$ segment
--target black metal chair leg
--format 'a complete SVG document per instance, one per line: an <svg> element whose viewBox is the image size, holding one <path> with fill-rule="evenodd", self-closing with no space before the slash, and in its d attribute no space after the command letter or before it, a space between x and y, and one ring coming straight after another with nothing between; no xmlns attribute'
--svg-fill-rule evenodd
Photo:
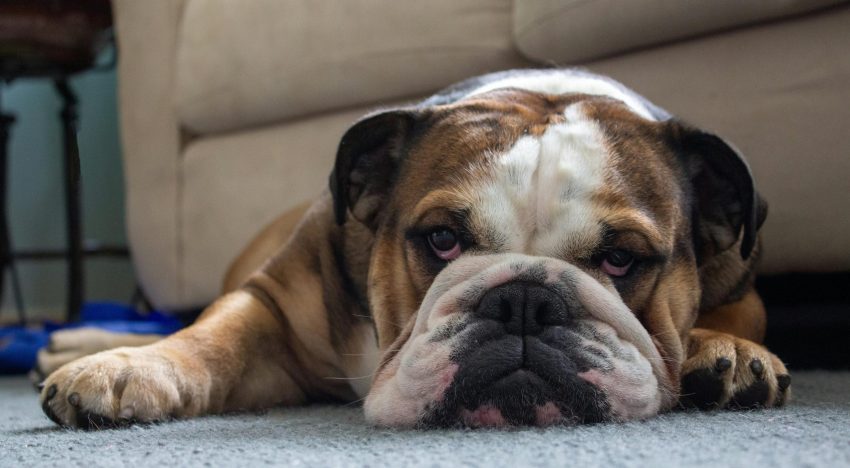
<svg viewBox="0 0 850 468"><path fill-rule="evenodd" d="M14 115L3 113L0 108L0 304L2 300L5 274L5 269L9 269L13 297L18 314L19 321L21 325L25 324L26 320L20 282L15 265L11 242L11 234L9 229L7 205L8 161L8 141L11 127L15 120Z"/></svg>
<svg viewBox="0 0 850 468"><path fill-rule="evenodd" d="M68 321L78 320L82 306L84 293L83 248L81 218L81 192L80 161L77 140L77 100L76 96L69 86L65 77L54 80L55 87L64 102L60 113L63 129L65 191L68 255L68 291L66 316Z"/></svg>

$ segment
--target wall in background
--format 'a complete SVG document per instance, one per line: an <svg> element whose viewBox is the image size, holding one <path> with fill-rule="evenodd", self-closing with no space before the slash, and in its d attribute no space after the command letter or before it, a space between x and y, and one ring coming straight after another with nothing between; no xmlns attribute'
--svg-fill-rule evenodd
<svg viewBox="0 0 850 468"><path fill-rule="evenodd" d="M65 229L61 129L58 114L62 103L49 80L20 80L2 87L2 110L15 114L17 120L11 131L8 191L12 241L15 248L57 248L65 246ZM124 214L124 190L116 98L116 76L114 71L83 73L71 80L71 86L78 94L80 123L78 137L81 157L84 237L112 244L126 245ZM41 261L18 263L28 317L59 318L64 312L66 282L64 261ZM86 300L106 300L129 301L135 288L135 281L130 262L126 259L98 258L86 260ZM8 279L5 284L0 319L10 318L15 311Z"/></svg>

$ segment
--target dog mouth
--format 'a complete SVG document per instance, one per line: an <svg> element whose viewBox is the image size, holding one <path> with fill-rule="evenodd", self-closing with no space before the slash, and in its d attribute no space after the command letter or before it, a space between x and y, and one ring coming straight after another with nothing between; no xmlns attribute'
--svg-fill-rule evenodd
<svg viewBox="0 0 850 468"><path fill-rule="evenodd" d="M636 419L651 416L668 405L663 380L664 366L648 333L619 298L576 267L560 260L514 254L504 254L456 260L438 276L422 303L409 339L376 378L364 406L368 420L379 425L431 427L464 426L479 427L594 423L599 421Z"/></svg>
<svg viewBox="0 0 850 468"><path fill-rule="evenodd" d="M466 426L470 427L533 426L592 423L609 419L610 411L605 395L601 390L580 377L581 370L589 368L588 364L573 359L536 337L524 337L508 336L479 346L464 356L456 356L460 363L451 385L445 391L441 400L433 405L418 423L420 427Z"/></svg>
<svg viewBox="0 0 850 468"><path fill-rule="evenodd" d="M449 426L484 427L521 426L527 425L544 426L565 423L576 423L587 422L582 418L576 417L569 402L561 401L556 390L542 377L530 370L521 368L511 371L485 386L477 388L473 392L461 393L453 396L432 411L419 423L419 427L445 427ZM600 410L600 421L603 414Z"/></svg>

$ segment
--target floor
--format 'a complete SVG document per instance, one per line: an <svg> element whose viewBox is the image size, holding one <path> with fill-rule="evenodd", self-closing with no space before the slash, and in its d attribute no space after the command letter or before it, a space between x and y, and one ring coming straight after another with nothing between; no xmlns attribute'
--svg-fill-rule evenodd
<svg viewBox="0 0 850 468"><path fill-rule="evenodd" d="M795 466L850 467L850 372L798 372L793 375L794 402L785 409L747 412L671 413L643 422L543 429L402 431L373 428L365 425L359 408L322 406L273 410L263 414L230 415L100 432L73 431L56 427L42 414L32 387L22 378L0 378L0 466L184 466L235 466L262 465L340 467L345 466L611 466Z"/></svg>

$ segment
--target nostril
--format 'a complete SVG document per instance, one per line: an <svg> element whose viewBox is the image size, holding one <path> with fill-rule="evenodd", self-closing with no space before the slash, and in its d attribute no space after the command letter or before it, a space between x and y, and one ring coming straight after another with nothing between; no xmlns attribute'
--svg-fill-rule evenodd
<svg viewBox="0 0 850 468"><path fill-rule="evenodd" d="M542 302L538 307L536 314L536 320L539 324L544 325L552 325L549 323L551 313L549 303L547 302Z"/></svg>
<svg viewBox="0 0 850 468"><path fill-rule="evenodd" d="M559 326L566 325L568 317L567 308L564 302L557 294L545 287L541 286L536 286L528 289L528 301L526 314L529 325L534 325L538 327Z"/></svg>
<svg viewBox="0 0 850 468"><path fill-rule="evenodd" d="M513 316L513 306L511 302L505 298L501 298L499 305L499 320L504 323L507 323L511 321Z"/></svg>
<svg viewBox="0 0 850 468"><path fill-rule="evenodd" d="M566 307L563 302L557 299L552 300L541 303L538 308L536 317L539 324L545 326L561 326L566 325L568 318Z"/></svg>

